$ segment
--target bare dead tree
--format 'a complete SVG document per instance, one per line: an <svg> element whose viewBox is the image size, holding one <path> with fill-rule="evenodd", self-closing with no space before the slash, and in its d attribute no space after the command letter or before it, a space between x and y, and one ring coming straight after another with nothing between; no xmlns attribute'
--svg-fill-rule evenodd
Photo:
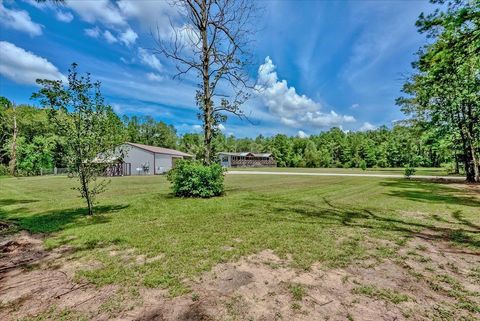
<svg viewBox="0 0 480 321"><path fill-rule="evenodd" d="M161 32L157 26L156 32L152 32L156 45L153 51L175 61L177 72L174 79L190 73L196 73L199 79L196 102L200 110L198 117L203 121L204 141L204 162L209 165L213 160L212 139L218 129L218 125L226 120L228 114L232 114L242 118L247 118L240 106L250 97L250 90L254 88L244 68L250 63L248 50L255 27L251 24L257 8L254 1L248 0L177 0L172 4L178 7L181 14L180 24L170 21L171 33L166 35Z"/></svg>

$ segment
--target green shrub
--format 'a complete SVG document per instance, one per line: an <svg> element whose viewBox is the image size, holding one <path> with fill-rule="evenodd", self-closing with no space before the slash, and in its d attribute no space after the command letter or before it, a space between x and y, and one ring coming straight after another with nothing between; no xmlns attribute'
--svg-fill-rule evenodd
<svg viewBox="0 0 480 321"><path fill-rule="evenodd" d="M10 175L10 171L7 165L1 164L0 165L0 176L5 176Z"/></svg>
<svg viewBox="0 0 480 321"><path fill-rule="evenodd" d="M405 178L409 179L415 174L416 170L415 168L409 165L407 165L404 170L404 172Z"/></svg>
<svg viewBox="0 0 480 321"><path fill-rule="evenodd" d="M361 160L359 165L362 170L365 171L367 169L367 165L365 160Z"/></svg>
<svg viewBox="0 0 480 321"><path fill-rule="evenodd" d="M441 166L445 171L446 173L450 175L451 174L465 174L461 166L460 168L456 168L455 163L451 162L449 163L442 163ZM457 170L458 169L458 172Z"/></svg>
<svg viewBox="0 0 480 321"><path fill-rule="evenodd" d="M224 179L223 168L218 164L213 164L209 166L206 166L196 161L184 160L180 160L175 163L175 168L169 171L167 178L172 184L173 193L177 196L182 197L198 197L207 198L222 195L224 191Z"/></svg>

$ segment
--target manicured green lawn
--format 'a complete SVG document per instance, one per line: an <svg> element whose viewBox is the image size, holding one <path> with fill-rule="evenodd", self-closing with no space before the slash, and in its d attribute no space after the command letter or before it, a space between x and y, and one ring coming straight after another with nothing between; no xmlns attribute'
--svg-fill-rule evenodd
<svg viewBox="0 0 480 321"><path fill-rule="evenodd" d="M391 174L404 175L404 168L367 168L365 171L359 168L295 168L268 167L264 168L233 168L230 170L241 171L261 171L288 172L301 172L324 173L333 173L356 174L360 174L364 173L369 174ZM449 175L444 168L416 168L416 175L446 176ZM463 176L458 174L452 176Z"/></svg>
<svg viewBox="0 0 480 321"><path fill-rule="evenodd" d="M188 290L182 280L194 277L221 262L230 261L266 249L271 249L281 256L291 255L294 267L307 268L314 262L320 261L330 266L345 265L358 258L394 256L398 248L414 233L428 229L457 246L480 249L480 198L478 194L453 187L426 182L382 178L232 175L226 177L227 196L210 199L181 199L172 197L165 177L134 177L114 178L107 192L101 195L94 218L86 217L83 202L71 188L76 181L63 177L8 178L0 180L0 220L15 222L18 228L46 234L46 247L68 245L77 249L73 255L82 260L95 260L104 263L97 269L80 270L77 275L99 285L114 283L168 288L174 296ZM134 249L134 256L113 256L109 254L113 249L118 251ZM141 254L153 259L144 264L134 264ZM385 246L384 239L396 244L393 248Z"/></svg>

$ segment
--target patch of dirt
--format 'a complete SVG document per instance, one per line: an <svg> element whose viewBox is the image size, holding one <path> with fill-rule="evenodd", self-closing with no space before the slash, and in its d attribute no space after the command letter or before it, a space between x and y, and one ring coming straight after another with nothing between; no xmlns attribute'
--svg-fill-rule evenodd
<svg viewBox="0 0 480 321"><path fill-rule="evenodd" d="M96 309L117 291L117 287L109 286L97 289L87 284L79 284L72 281L76 264L63 264L57 269L47 268L51 265L58 265L64 254L68 252L69 248L59 248L48 252L43 249L41 236L32 236L24 231L14 236L4 237L0 245L0 320L15 320L22 317L36 315L45 311L55 305L59 309L72 309L82 311L90 311Z"/></svg>
<svg viewBox="0 0 480 321"><path fill-rule="evenodd" d="M46 254L42 249L42 240L39 238L35 238L24 232L13 238L9 238L8 236L3 237L0 243L0 273L4 273L19 266L25 265L39 260L46 256Z"/></svg>
<svg viewBox="0 0 480 321"><path fill-rule="evenodd" d="M42 248L41 239L22 233L0 244L0 320L12 320L29 315L36 315L55 305L59 309L70 309L80 312L91 320L183 321L258 320L263 321L286 320L417 320L479 318L480 294L480 264L480 253L452 248L435 237L431 231L424 231L401 248L394 259L375 260L371 259L361 261L344 268L329 269L321 264L315 264L308 270L298 270L291 267L291 259L281 259L272 251L268 250L243 258L237 262L220 264L189 283L192 293L170 299L166 290L141 288L134 294L127 295L126 290L117 286L93 287L87 284L79 284L72 281L74 270L80 266L61 259L63 254L61 249L46 253ZM62 262L57 269L49 268L52 262ZM136 262L141 264L148 258L137 256ZM125 255L126 252L114 252L109 255ZM150 259L162 260L161 256ZM37 268L28 268L33 263Z"/></svg>
<svg viewBox="0 0 480 321"><path fill-rule="evenodd" d="M475 308L479 306L480 284L470 277L472 268L480 266L480 253L466 251L460 252L437 240L433 242L426 238L417 237L412 239L400 250L399 257L393 260L384 260L380 263L375 260L366 260L345 268L327 269L321 264L315 264L308 271L291 269L289 260L282 260L271 251L266 250L233 263L220 264L211 271L201 276L191 287L199 301L193 301L191 295L175 298L171 302L177 309L162 308L162 320L219 320L348 320L430 320L448 315L454 318L469 317L473 319L480 317ZM304 294L300 300L293 295L290 289L292 283L304 288ZM198 319L185 318L186 312L200 306L204 308L197 315ZM150 315L160 309L158 305L150 310L148 306L143 306L142 315ZM460 307L462 303L470 302L470 306L465 308ZM437 287L436 282L443 283L444 288ZM452 283L447 286L446 281Z"/></svg>

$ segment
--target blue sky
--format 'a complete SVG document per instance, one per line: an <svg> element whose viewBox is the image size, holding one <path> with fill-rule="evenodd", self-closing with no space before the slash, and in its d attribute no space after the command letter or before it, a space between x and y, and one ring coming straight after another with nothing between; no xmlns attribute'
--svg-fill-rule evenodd
<svg viewBox="0 0 480 321"><path fill-rule="evenodd" d="M282 133L299 136L314 134L337 125L346 130L367 130L404 118L393 100L399 96L404 76L412 72L410 64L415 58L414 54L427 40L415 30L414 22L422 11L430 12L434 8L426 1L282 1L261 1L264 11L255 23L259 27L251 50L254 63L248 71L252 81L262 84L263 91L245 104L244 108L252 122L241 121L231 116L221 129L226 133L241 137ZM64 78L71 63L76 61L83 72L90 72L93 78L101 81L106 99L118 113L130 115L148 115L174 125L179 133L199 131L199 124L194 98L196 88L194 74L181 80L173 80L174 67L172 62L150 50L154 46L149 30L157 24L162 34L168 35L171 27L169 21L178 18L178 12L165 1L133 1L85 0L67 1L65 5L38 4L32 0L20 1L0 0L0 94L18 103L35 103L28 98L36 89L35 78Z"/></svg>

